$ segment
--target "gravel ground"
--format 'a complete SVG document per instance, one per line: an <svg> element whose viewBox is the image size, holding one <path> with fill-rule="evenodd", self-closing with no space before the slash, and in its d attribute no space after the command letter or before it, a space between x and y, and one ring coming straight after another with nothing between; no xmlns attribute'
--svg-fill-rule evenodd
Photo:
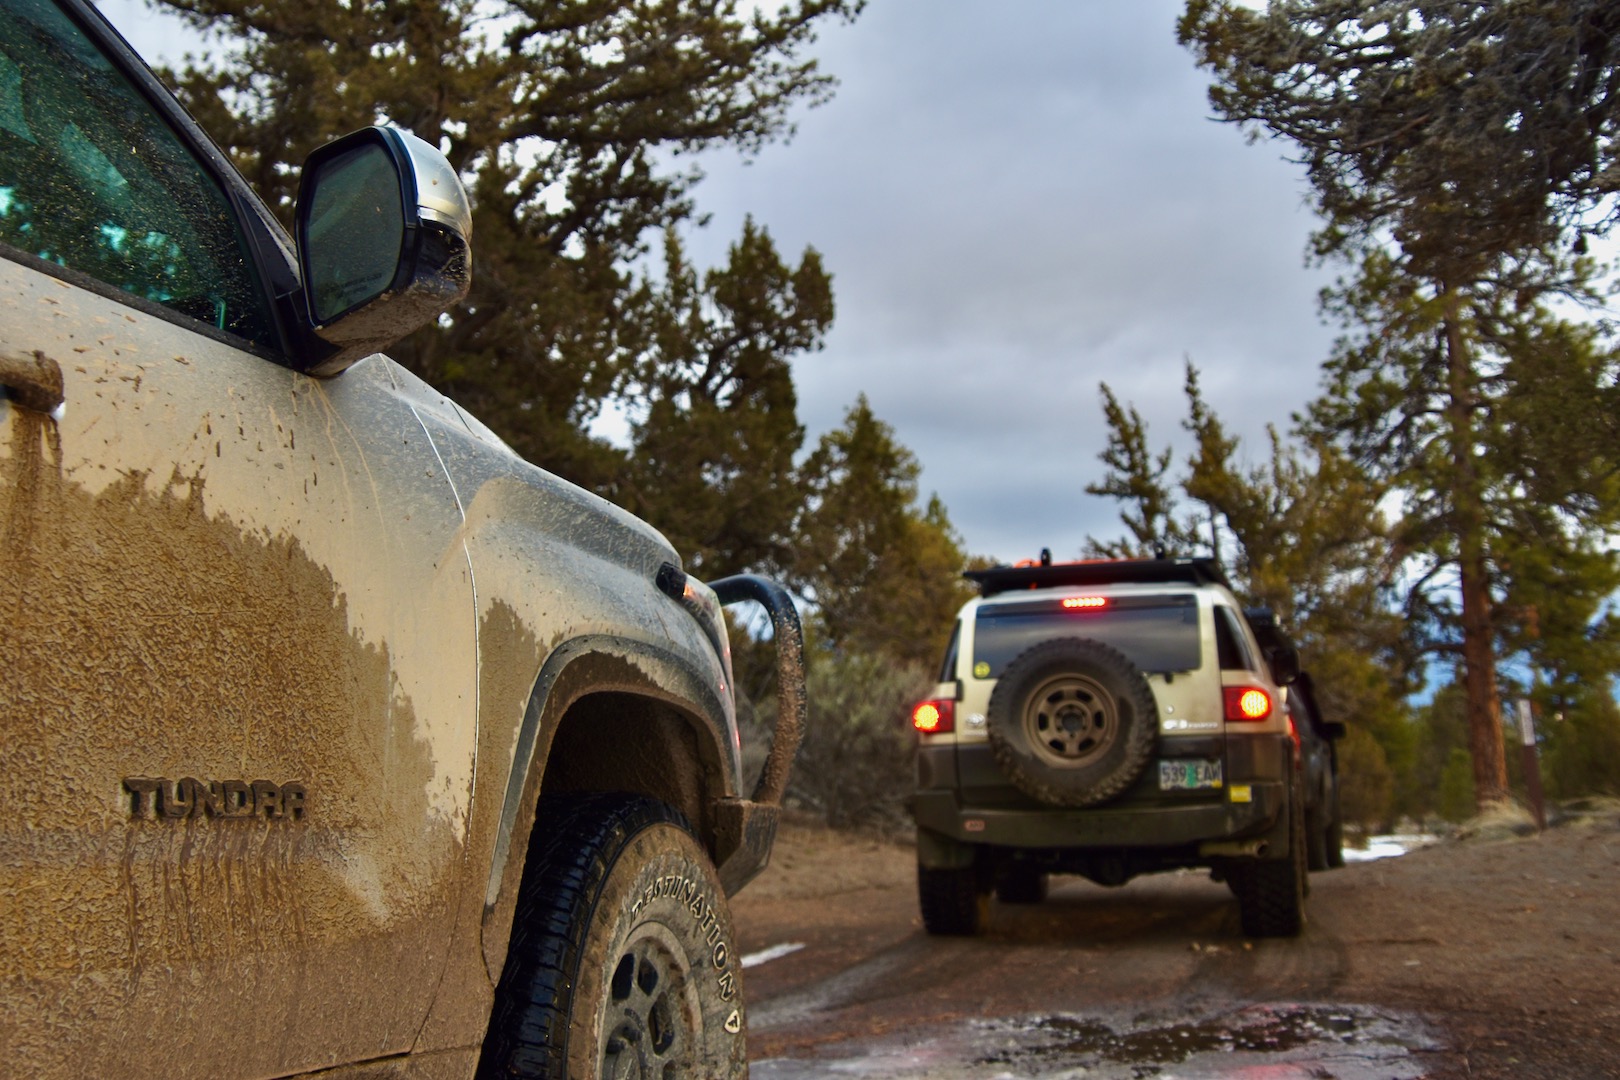
<svg viewBox="0 0 1620 1080"><path fill-rule="evenodd" d="M769 870L733 901L744 954L775 950L747 971L752 1053L763 1076L801 1075L774 1063L845 1059L879 1045L943 1045L967 1027L1028 1024L1031 1017L1121 1018L1115 1026L1184 1015L1190 1032L1216 1013L1256 1008L1378 1010L1398 1027L1410 1018L1430 1036L1408 1039L1409 1065L1353 1075L1544 1078L1620 1078L1620 808L1607 803L1542 834L1518 835L1510 823L1482 824L1462 836L1395 857L1313 876L1307 932L1297 941L1245 942L1228 892L1199 873L1156 875L1114 890L1064 878L1047 904L1032 908L996 907L988 934L968 941L930 938L922 932L915 907L913 850L902 841L785 823ZM1093 1067L1063 1072L1025 1063L1023 1072L972 1071L969 1048L960 1073L935 1063L921 1072L868 1070L867 1075L1113 1075ZM1347 1076L1321 1065L1267 1076ZM1126 1076L1171 1076L1138 1062ZM1071 1047L1067 1062L1093 1062Z"/></svg>

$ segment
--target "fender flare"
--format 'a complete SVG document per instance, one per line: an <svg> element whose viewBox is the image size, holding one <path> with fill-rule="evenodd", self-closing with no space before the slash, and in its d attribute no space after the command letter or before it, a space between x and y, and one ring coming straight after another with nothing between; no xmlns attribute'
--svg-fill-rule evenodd
<svg viewBox="0 0 1620 1080"><path fill-rule="evenodd" d="M482 913L483 949L492 980L500 977L524 859L512 857L513 848L525 848L534 823L540 785L560 721L574 703L591 694L608 691L632 693L664 702L688 718L704 757L704 782L713 800L735 795L740 784L735 718L715 686L705 683L678 654L652 644L606 635L587 635L568 640L551 651L536 677L518 731L499 818ZM604 661L614 674L605 680L599 672L583 677L576 674Z"/></svg>

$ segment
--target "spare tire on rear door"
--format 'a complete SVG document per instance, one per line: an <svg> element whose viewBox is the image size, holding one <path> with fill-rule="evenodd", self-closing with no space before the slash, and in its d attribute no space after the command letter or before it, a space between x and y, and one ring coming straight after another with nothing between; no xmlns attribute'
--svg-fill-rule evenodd
<svg viewBox="0 0 1620 1080"><path fill-rule="evenodd" d="M1080 807L1096 804L1120 794L1138 778L1152 755L1157 733L1156 702L1143 674L1122 653L1096 640L1054 639L1032 646L1006 666L990 698L987 733L997 760L1012 784L1027 794L1050 805Z"/></svg>

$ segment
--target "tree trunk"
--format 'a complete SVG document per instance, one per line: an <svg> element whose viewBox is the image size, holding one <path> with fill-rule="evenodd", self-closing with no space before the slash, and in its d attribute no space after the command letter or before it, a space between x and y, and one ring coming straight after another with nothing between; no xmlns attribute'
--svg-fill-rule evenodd
<svg viewBox="0 0 1620 1080"><path fill-rule="evenodd" d="M1481 810L1508 800L1508 784L1497 687L1490 583L1480 482L1475 459L1474 398L1470 350L1458 323L1460 300L1455 291L1448 290L1448 314L1444 326L1449 381L1447 411L1451 432L1453 464L1453 517L1457 540L1462 613L1462 643L1469 748L1473 771L1476 806Z"/></svg>
<svg viewBox="0 0 1620 1080"><path fill-rule="evenodd" d="M1481 810L1507 800L1509 795L1493 645L1491 602L1488 586L1488 574L1482 554L1463 557L1461 568L1463 642L1469 747L1472 762L1477 807Z"/></svg>

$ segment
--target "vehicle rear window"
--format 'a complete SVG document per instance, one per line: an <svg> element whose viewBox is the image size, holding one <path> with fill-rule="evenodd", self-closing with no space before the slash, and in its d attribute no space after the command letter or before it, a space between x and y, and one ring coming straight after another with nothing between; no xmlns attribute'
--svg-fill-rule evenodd
<svg viewBox="0 0 1620 1080"><path fill-rule="evenodd" d="M1146 597L1109 597L1098 607L1065 607L1063 600L1045 600L980 608L975 625L973 674L979 678L997 678L1008 663L1035 644L1058 637L1079 637L1098 640L1120 651L1144 672L1167 673L1197 670L1201 661L1198 609L1192 594Z"/></svg>

